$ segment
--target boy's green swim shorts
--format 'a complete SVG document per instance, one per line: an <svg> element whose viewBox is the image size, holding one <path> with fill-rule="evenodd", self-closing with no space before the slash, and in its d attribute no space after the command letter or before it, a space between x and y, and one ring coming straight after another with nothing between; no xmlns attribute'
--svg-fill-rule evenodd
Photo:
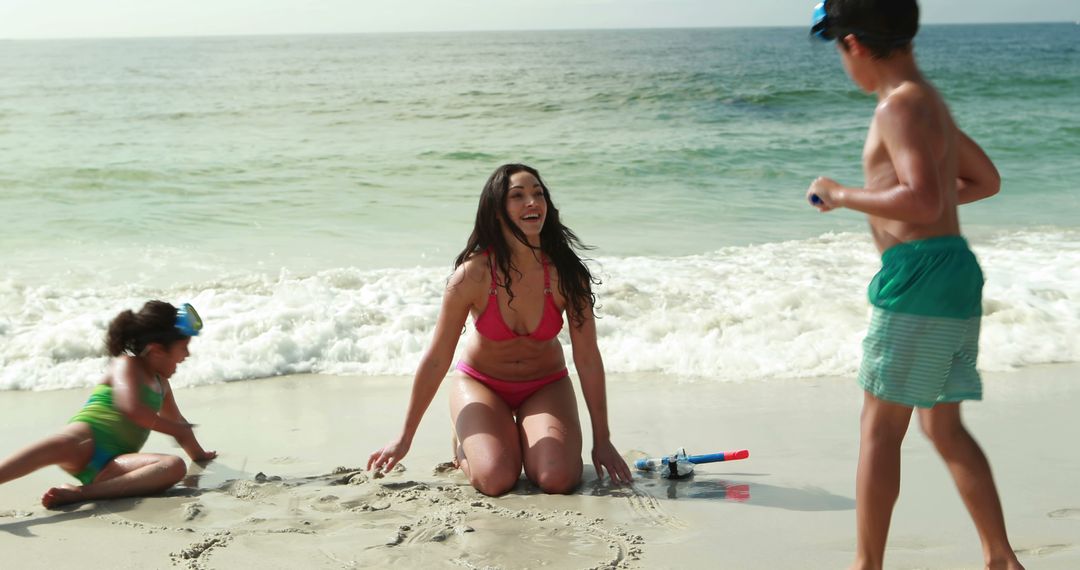
<svg viewBox="0 0 1080 570"><path fill-rule="evenodd" d="M897 244L882 254L882 268L869 285L868 292L873 314L867 335L863 342L863 358L858 377L859 384L878 399L914 407L931 407L939 403L982 399L981 379L976 369L981 313L983 274L965 239L959 236L946 236Z"/></svg>

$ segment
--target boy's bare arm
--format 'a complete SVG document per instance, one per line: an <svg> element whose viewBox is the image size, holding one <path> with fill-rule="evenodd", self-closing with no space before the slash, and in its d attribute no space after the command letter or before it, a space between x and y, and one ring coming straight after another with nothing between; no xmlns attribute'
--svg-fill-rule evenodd
<svg viewBox="0 0 1080 570"><path fill-rule="evenodd" d="M877 110L875 119L878 123L878 132L888 152L899 183L889 188L857 188L845 187L828 178L818 178L811 186L808 193L817 195L824 204L818 208L824 211L839 207L855 210L872 216L918 224L928 224L940 219L944 206L943 191L938 172L939 157L934 155L933 145L927 143L941 137L930 121L925 111L913 102L901 99L883 103Z"/></svg>
<svg viewBox="0 0 1080 570"><path fill-rule="evenodd" d="M996 168L990 159L974 140L958 129L957 151L958 157L957 197L959 204L971 203L997 194L1000 188L1000 176Z"/></svg>

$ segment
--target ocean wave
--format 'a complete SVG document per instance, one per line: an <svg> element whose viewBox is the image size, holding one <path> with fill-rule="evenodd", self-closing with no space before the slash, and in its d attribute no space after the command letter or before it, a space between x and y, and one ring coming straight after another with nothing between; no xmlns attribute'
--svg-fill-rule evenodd
<svg viewBox="0 0 1080 570"><path fill-rule="evenodd" d="M491 163L497 160L496 156L488 153L480 152L459 151L449 152L427 151L418 154L419 158L455 161L477 161L487 163Z"/></svg>
<svg viewBox="0 0 1080 570"><path fill-rule="evenodd" d="M195 385L299 373L410 375L429 342L449 267L373 270L341 268L304 275L238 275L166 290L130 285L68 289L60 285L29 285L0 280L0 389L31 390L84 387L98 381L108 363L101 341L109 319L124 308L136 308L149 297L192 301L204 316L207 329L191 344L192 356L178 369L176 385ZM843 233L804 240L725 248L708 254L680 257L599 258L595 269L604 282L599 288L599 341L608 372L676 375L690 381L727 382L854 374L869 313L864 287L877 268L877 258L866 236ZM984 370L1004 370L1032 364L1080 360L1080 231L1031 231L1005 234L973 244L987 277L979 366ZM569 338L564 330L561 338L569 360Z"/></svg>

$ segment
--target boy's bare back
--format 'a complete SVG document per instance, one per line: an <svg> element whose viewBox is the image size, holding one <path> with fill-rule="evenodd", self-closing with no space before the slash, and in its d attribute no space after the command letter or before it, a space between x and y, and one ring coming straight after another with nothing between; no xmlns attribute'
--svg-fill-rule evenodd
<svg viewBox="0 0 1080 570"><path fill-rule="evenodd" d="M909 187L916 200L924 204L926 213L920 218L897 219L886 216L868 215L871 231L880 252L898 243L927 238L960 233L957 212L957 152L958 130L943 99L933 86L923 81L909 81L901 84L881 99L875 111L863 150L862 160L865 189L890 189L900 185Z"/></svg>

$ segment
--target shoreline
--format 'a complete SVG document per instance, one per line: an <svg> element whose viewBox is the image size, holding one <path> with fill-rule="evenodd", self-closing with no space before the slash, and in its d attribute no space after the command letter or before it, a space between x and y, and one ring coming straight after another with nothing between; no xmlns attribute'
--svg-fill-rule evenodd
<svg viewBox="0 0 1080 570"><path fill-rule="evenodd" d="M295 376L180 389L176 394L207 448L220 451L220 458L203 469L193 467L185 483L158 497L89 503L46 512L36 501L48 486L74 481L53 466L0 487L0 544L15 566L94 567L130 560L132 566L204 568L377 567L400 563L410 566L527 568L545 564L559 568L679 568L714 558L733 568L834 568L849 564L854 545L854 481L861 393L851 379L778 380L766 383L687 383L674 378L614 375L608 379L610 424L615 446L628 458L669 453L681 445L694 454L748 448L749 460L699 466L691 480L671 481L636 473L634 486L619 488L597 483L588 456L591 444L583 402L578 402L586 426L584 483L574 495L544 496L523 479L507 496L492 499L475 492L459 472L439 473L434 469L451 456L445 393L437 396L421 425L403 470L380 478L358 471L370 451L396 434L412 380L406 377ZM1075 381L1080 365L1064 364L985 374L986 401L965 405L965 420L991 460L1014 546L1031 568L1076 568L1080 562L1080 504L1073 489L1080 458L1066 451L1080 424L1074 412L1080 393ZM982 563L976 533L942 463L914 425L903 447L904 472L887 554L889 567L974 568ZM46 392L5 392L0 407L8 428L0 438L0 454L55 431L85 399L86 389ZM153 433L145 451L179 453L168 438ZM109 541L109 551L90 547L103 541Z"/></svg>

